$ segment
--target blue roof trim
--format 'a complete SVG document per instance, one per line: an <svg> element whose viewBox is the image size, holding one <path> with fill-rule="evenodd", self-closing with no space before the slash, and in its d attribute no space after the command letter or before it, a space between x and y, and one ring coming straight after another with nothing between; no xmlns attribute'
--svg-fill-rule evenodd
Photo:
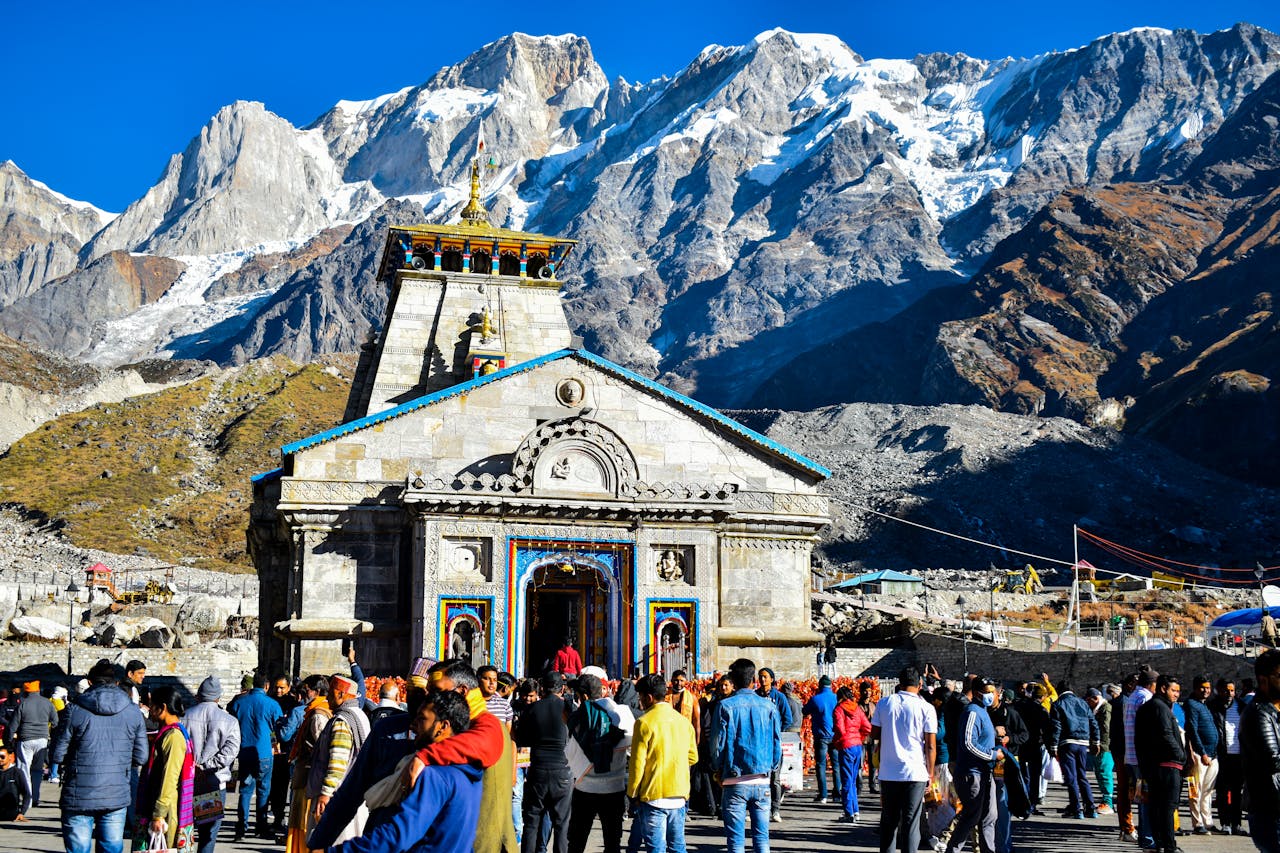
<svg viewBox="0 0 1280 853"><path fill-rule="evenodd" d="M251 476L250 482L255 484L281 478L284 472L283 467L278 467L268 471Z"/></svg>
<svg viewBox="0 0 1280 853"><path fill-rule="evenodd" d="M484 386L566 357L574 357L640 386L665 399L708 418L729 431L759 446L765 450L822 478L830 478L830 470L751 429L714 409L586 350L563 349L415 399L393 408L354 420L282 447L281 454L287 456L456 396L468 393Z"/></svg>
<svg viewBox="0 0 1280 853"><path fill-rule="evenodd" d="M336 427L282 447L281 454L286 456L389 420L449 398L467 393L510 376L533 369L572 354L574 350L564 349L473 379L409 401L398 406L342 424Z"/></svg>
<svg viewBox="0 0 1280 853"><path fill-rule="evenodd" d="M728 430L761 446L765 449L824 478L831 477L831 471L823 466L770 439L721 413L715 409L681 394L667 387L587 351L579 350L573 353L579 358L637 384L668 400L690 409L714 421Z"/></svg>

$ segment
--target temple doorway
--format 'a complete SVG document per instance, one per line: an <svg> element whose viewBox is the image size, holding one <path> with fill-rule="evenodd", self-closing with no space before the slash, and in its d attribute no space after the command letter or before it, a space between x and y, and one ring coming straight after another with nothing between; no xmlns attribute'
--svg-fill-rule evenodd
<svg viewBox="0 0 1280 853"><path fill-rule="evenodd" d="M567 637L581 657L584 665L593 664L606 667L612 673L608 642L609 626L609 589L597 571L590 567L565 561L537 568L531 581L526 599L526 631L525 668L528 675L541 675L550 669L551 661Z"/></svg>

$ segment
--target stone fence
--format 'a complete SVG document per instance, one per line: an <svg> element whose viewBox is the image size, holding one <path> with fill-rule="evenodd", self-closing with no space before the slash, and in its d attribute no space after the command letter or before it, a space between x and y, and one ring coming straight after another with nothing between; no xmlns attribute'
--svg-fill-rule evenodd
<svg viewBox="0 0 1280 853"><path fill-rule="evenodd" d="M958 678L968 671L1007 681L1038 679L1041 672L1047 673L1055 683L1064 678L1081 689L1109 682L1118 683L1124 674L1136 671L1142 663L1147 663L1160 673L1173 674L1187 680L1202 673L1214 680L1223 677L1237 680L1253 676L1253 660L1206 647L1190 647L1178 649L1087 651L1022 651L970 640L966 650L964 640L928 633L914 635L914 661L919 667L931 662L945 679Z"/></svg>
<svg viewBox="0 0 1280 853"><path fill-rule="evenodd" d="M73 677L66 676L67 649L66 644L6 642L0 644L0 686L6 689L38 676L47 695L49 686L63 684L69 687L103 657L124 667L132 659L142 660L147 666L146 685L172 683L180 686L193 698L201 681L210 675L217 675L222 682L225 700L229 700L238 691L240 678L258 665L257 652L235 653L204 647L180 649L118 649L76 644L73 653Z"/></svg>

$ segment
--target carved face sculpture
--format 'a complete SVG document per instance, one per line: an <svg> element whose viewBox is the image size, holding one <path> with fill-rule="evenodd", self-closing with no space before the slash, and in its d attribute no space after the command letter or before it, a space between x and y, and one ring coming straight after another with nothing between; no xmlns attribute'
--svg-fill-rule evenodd
<svg viewBox="0 0 1280 853"><path fill-rule="evenodd" d="M676 550L663 550L657 565L657 573L662 580L678 580L683 578L684 570L682 557Z"/></svg>
<svg viewBox="0 0 1280 853"><path fill-rule="evenodd" d="M558 384L556 391L557 398L560 403L568 407L576 407L582 402L585 395L584 385L578 379L565 379Z"/></svg>

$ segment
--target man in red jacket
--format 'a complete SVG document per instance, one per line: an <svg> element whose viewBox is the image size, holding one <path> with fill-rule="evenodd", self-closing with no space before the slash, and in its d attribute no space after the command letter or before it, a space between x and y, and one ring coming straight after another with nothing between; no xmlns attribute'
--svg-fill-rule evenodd
<svg viewBox="0 0 1280 853"><path fill-rule="evenodd" d="M566 677L575 677L580 674L583 667L583 662L577 650L573 647L570 637L565 636L560 648L552 660L552 671L557 672Z"/></svg>

